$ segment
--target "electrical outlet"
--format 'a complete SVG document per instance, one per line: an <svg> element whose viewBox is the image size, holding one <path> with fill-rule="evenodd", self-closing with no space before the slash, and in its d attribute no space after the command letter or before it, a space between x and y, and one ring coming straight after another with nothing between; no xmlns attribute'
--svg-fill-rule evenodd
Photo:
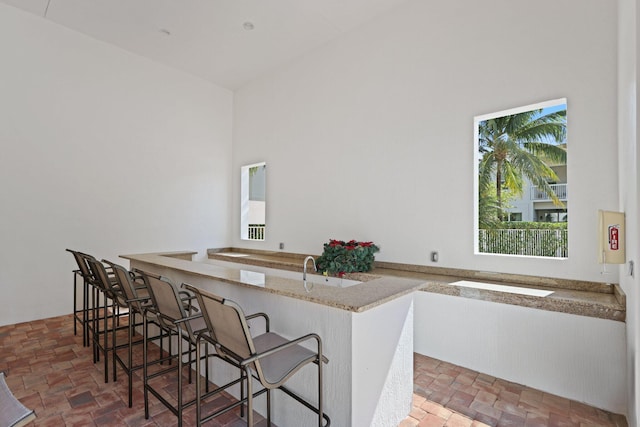
<svg viewBox="0 0 640 427"><path fill-rule="evenodd" d="M279 249L282 250L284 249L284 243L282 242L280 243L279 244Z"/></svg>
<svg viewBox="0 0 640 427"><path fill-rule="evenodd" d="M430 258L431 262L438 262L439 258L439 253L436 251L432 251L430 254Z"/></svg>

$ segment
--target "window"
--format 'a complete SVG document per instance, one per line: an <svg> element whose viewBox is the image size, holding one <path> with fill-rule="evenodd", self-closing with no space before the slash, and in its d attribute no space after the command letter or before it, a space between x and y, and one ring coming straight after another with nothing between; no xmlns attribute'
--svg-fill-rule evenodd
<svg viewBox="0 0 640 427"><path fill-rule="evenodd" d="M248 240L256 240L261 241L265 240L266 216L266 163L264 162L241 167L241 239Z"/></svg>
<svg viewBox="0 0 640 427"><path fill-rule="evenodd" d="M474 119L475 155L475 195L475 252L480 253L553 257L567 257L568 194L567 187L566 99L561 99L479 116Z"/></svg>
<svg viewBox="0 0 640 427"><path fill-rule="evenodd" d="M566 211L562 210L552 210L547 209L543 210L536 210L537 220L540 222L565 222L568 220Z"/></svg>
<svg viewBox="0 0 640 427"><path fill-rule="evenodd" d="M522 213L520 212L510 212L509 215L509 221L514 222L518 221L522 221Z"/></svg>

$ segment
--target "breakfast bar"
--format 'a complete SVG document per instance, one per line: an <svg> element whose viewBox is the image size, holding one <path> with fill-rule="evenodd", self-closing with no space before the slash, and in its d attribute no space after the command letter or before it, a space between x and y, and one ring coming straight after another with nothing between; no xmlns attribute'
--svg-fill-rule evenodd
<svg viewBox="0 0 640 427"><path fill-rule="evenodd" d="M126 255L121 257L130 260L130 267L169 277L176 283L188 283L198 288L235 301L242 306L246 313L265 312L271 319L271 328L290 339L312 332L317 333L323 339L324 355L330 360L324 370L324 389L325 409L334 426L384 426L397 425L410 413L413 388L413 294L424 285L424 281L416 279L370 276L367 281L343 283L339 280L334 283L319 275L309 275L308 279L313 285L308 293L305 289L301 278L288 272L217 260L190 261L190 252ZM299 426L314 425L314 415L282 394L275 394L273 400L273 421L280 426ZM312 399L317 383L313 371L303 371L299 376L291 379L290 387L305 397ZM223 384L235 375L226 366L213 364L212 369L214 383ZM264 414L264 399L258 399L255 408Z"/></svg>

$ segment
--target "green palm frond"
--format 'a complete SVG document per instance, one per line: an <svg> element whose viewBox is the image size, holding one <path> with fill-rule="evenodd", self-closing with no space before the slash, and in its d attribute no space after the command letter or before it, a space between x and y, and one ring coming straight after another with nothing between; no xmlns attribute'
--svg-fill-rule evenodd
<svg viewBox="0 0 640 427"><path fill-rule="evenodd" d="M522 194L525 177L547 194L556 205L563 206L548 182L559 180L551 166L566 163L566 148L562 144L566 137L566 109L542 115L543 110L538 109L520 113L481 121L478 128L479 152L482 156L479 167L480 196L481 204L481 221L488 216L486 212L496 212L495 218L501 221L504 208L502 193L503 188L514 194ZM490 198L486 204L482 200L483 196ZM492 194L490 188L494 188Z"/></svg>

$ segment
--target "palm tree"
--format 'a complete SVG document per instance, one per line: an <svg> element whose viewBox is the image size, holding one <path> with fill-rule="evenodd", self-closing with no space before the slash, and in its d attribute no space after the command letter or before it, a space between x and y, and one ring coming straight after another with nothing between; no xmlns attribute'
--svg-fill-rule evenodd
<svg viewBox="0 0 640 427"><path fill-rule="evenodd" d="M498 222L503 220L504 211L502 189L508 189L514 194L521 195L523 191L523 177L525 177L541 190L558 206L564 206L548 183L559 179L549 165L566 163L566 150L564 145L560 145L566 138L566 109L544 114L542 108L521 113L490 119L480 122L479 127L479 150L481 158L479 167L480 199L489 187L491 182L495 183L495 203Z"/></svg>

